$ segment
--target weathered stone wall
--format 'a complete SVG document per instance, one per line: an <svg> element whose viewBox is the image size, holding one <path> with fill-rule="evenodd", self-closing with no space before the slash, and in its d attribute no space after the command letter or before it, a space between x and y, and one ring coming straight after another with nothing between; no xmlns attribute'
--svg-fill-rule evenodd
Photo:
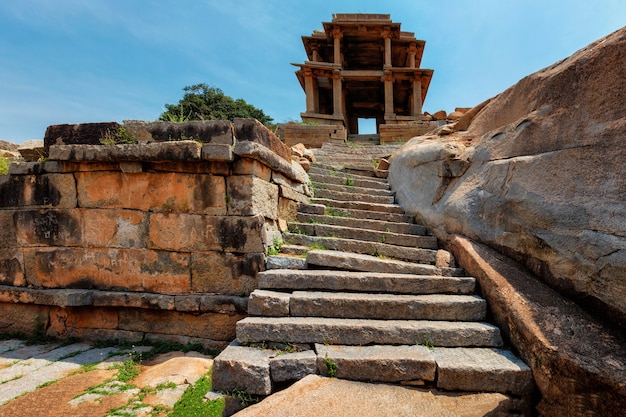
<svg viewBox="0 0 626 417"><path fill-rule="evenodd" d="M422 135L438 127L438 123L430 121L422 121L409 124L379 124L380 142L383 143L405 142L414 137Z"/></svg>
<svg viewBox="0 0 626 417"><path fill-rule="evenodd" d="M324 143L336 141L342 142L346 140L347 136L346 129L340 125L306 125L295 123L288 123L280 126L279 131L279 135L284 141L286 145L291 146L301 143L308 148L320 148Z"/></svg>
<svg viewBox="0 0 626 417"><path fill-rule="evenodd" d="M48 334L62 336L122 338L153 337L195 338L207 344L225 344L234 338L234 323L246 314L247 295L256 288L257 273L264 269L264 252L280 234L280 225L294 216L299 202L309 200L308 177L299 165L291 162L289 149L257 121L244 119L234 122L194 122L181 124L133 122L124 126L140 144L102 145L97 142L105 129L117 131L119 126L100 124L50 126L44 141L50 157L46 162L13 164L9 175L0 177L0 312L0 331L31 331L35 315L45 323Z"/></svg>

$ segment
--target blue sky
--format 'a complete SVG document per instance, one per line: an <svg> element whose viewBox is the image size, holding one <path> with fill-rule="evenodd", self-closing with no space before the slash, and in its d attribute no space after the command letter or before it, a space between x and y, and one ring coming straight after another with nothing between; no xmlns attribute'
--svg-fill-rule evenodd
<svg viewBox="0 0 626 417"><path fill-rule="evenodd" d="M321 21L330 21L333 13L387 13L406 30L427 42L421 66L436 70L423 109L432 113L441 109L451 112L456 107L471 107L511 86L523 77L566 57L590 43L626 25L626 3L622 0L399 0L377 1L320 0L313 2L278 0L22 0L0 2L0 139L20 143L28 139L42 139L47 125L133 119L156 120L167 103L176 103L183 96L183 86L204 83L217 87L234 98L241 98L261 109L277 122L297 120L305 107L305 98L290 63L306 60L300 37L322 27Z"/></svg>

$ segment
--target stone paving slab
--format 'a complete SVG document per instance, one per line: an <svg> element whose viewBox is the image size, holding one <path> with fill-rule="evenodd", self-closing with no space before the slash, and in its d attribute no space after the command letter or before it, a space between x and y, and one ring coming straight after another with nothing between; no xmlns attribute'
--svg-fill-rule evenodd
<svg viewBox="0 0 626 417"><path fill-rule="evenodd" d="M0 385L0 405L16 397L35 390L41 385L58 379L66 375L68 372L79 369L83 365L92 364L103 360L108 354L117 349L113 348L104 348L100 349L91 349L72 357L54 362L50 362L49 365L43 366L29 373L18 379L12 380Z"/></svg>
<svg viewBox="0 0 626 417"><path fill-rule="evenodd" d="M346 319L315 317L247 317L236 324L237 341L244 344L266 341L282 343L288 341L292 343L315 343L341 345L362 345L377 344L410 345L423 342L437 346L449 347L470 346L500 347L503 343L499 329L491 324L479 322L461 322L410 320L390 320Z"/></svg>
<svg viewBox="0 0 626 417"><path fill-rule="evenodd" d="M475 283L475 277L450 277L426 275L400 274L350 271L304 270L278 270L262 271L258 274L259 288L270 289L297 290L316 290L357 291L408 294L421 294L448 293L467 294L474 291Z"/></svg>
<svg viewBox="0 0 626 417"><path fill-rule="evenodd" d="M356 184L348 174L343 184L336 184L313 181L313 188L317 190L324 190L347 193L351 193L383 196L394 196L394 192L388 189L364 187L356 185Z"/></svg>
<svg viewBox="0 0 626 417"><path fill-rule="evenodd" d="M408 320L477 321L484 320L486 316L486 303L484 299L474 295L450 295L444 294L412 295L385 294L305 291L295 291L289 298L289 304L288 313L296 317L368 318L373 319ZM285 309L277 309L276 316L283 315Z"/></svg>
<svg viewBox="0 0 626 417"><path fill-rule="evenodd" d="M426 381L434 381L436 373L436 364L432 352L424 346L413 345L393 346L385 345L363 346L337 346L316 344L315 349L317 353L318 367L323 375L328 375L328 362L336 365L336 377L344 379L375 382Z"/></svg>
<svg viewBox="0 0 626 417"><path fill-rule="evenodd" d="M342 185L346 183L346 179L349 178L353 181L355 186L373 189L389 190L390 188L388 183L369 177L356 176L344 173L330 172L330 174L311 172L309 174L310 179L315 182L330 184Z"/></svg>

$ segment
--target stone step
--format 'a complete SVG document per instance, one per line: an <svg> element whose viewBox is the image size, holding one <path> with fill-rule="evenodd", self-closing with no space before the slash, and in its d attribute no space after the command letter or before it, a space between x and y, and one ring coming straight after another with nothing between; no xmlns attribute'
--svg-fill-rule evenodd
<svg viewBox="0 0 626 417"><path fill-rule="evenodd" d="M335 191L323 188L316 188L314 191L315 198L325 198L343 201L350 201L371 203L384 204L392 204L396 201L394 196L376 195L358 193Z"/></svg>
<svg viewBox="0 0 626 417"><path fill-rule="evenodd" d="M332 237L314 236L292 233L283 233L284 240L290 244L312 247L320 249L382 256L399 260L429 264L435 264L438 251L433 249L426 249L411 247L397 246L384 243Z"/></svg>
<svg viewBox="0 0 626 417"><path fill-rule="evenodd" d="M416 248L431 249L438 249L438 244L437 238L433 236L428 236L397 233L352 227L348 227L328 224L318 224L294 222L288 222L289 232L311 236L323 236L374 242L392 245Z"/></svg>
<svg viewBox="0 0 626 417"><path fill-rule="evenodd" d="M265 267L268 270L272 270L276 269L280 270L284 269L297 270L305 269L308 267L306 258L302 257L292 256L277 255L273 255L266 258Z"/></svg>
<svg viewBox="0 0 626 417"><path fill-rule="evenodd" d="M339 217L348 217L358 219L366 219L377 220L401 223L414 223L414 218L410 215L402 213L391 213L368 210L364 210L345 208L339 208L323 206L325 210L320 213L316 212L311 214L328 215Z"/></svg>
<svg viewBox="0 0 626 417"><path fill-rule="evenodd" d="M440 389L479 392L496 392L524 396L529 395L533 388L533 380L530 368L520 359L508 350L492 348L429 348L417 345L389 346L343 346L316 344L315 349L317 353L318 367L322 375L328 375L328 364L333 364L335 377L343 379L378 382L404 382L421 380L430 383Z"/></svg>
<svg viewBox="0 0 626 417"><path fill-rule="evenodd" d="M310 291L296 291L288 293L264 290L255 290L250 296L248 307L248 314L256 316L326 317L356 319L411 320L464 321L480 321L486 318L486 300L474 295L428 294L430 295L358 293Z"/></svg>
<svg viewBox="0 0 626 417"><path fill-rule="evenodd" d="M432 265L420 264L413 263L390 259L382 259L376 256L328 250L313 250L308 252L307 257L307 264L320 267L340 269L355 271L396 273L406 274L427 275L458 276L463 276L463 270L459 268L438 268Z"/></svg>
<svg viewBox="0 0 626 417"><path fill-rule="evenodd" d="M471 294L475 289L475 277L449 277L439 276L345 271L327 270L299 270L277 269L258 272L258 285L259 289L282 290L311 290L354 291L403 294Z"/></svg>
<svg viewBox="0 0 626 417"><path fill-rule="evenodd" d="M431 346L452 347L500 347L503 343L499 329L489 323L416 320L393 320L347 319L315 317L247 317L236 324L236 336L239 343L246 344L265 342L288 343L313 343L343 345L356 345L360 346L373 344L410 345L421 343Z"/></svg>
<svg viewBox="0 0 626 417"><path fill-rule="evenodd" d="M387 221L371 219L351 218L338 216L318 215L303 213L298 213L297 218L298 222L305 223L310 223L327 224L348 227L360 227L368 229L395 233L417 235L427 235L427 230L424 226L412 223Z"/></svg>
<svg viewBox="0 0 626 417"><path fill-rule="evenodd" d="M346 153L354 155L357 154L371 154L382 157L391 155L397 151L403 144L387 144L357 145L355 146L348 141L348 143L344 142L325 142L321 148L314 149L314 153L325 152L329 154Z"/></svg>
<svg viewBox="0 0 626 417"><path fill-rule="evenodd" d="M396 204L382 204L365 202L351 201L343 201L330 198L320 198L316 197L309 200L313 204L322 204L328 207L339 209L347 209L373 211L387 213L400 214L404 215L404 212L400 206Z"/></svg>
<svg viewBox="0 0 626 417"><path fill-rule="evenodd" d="M280 253L282 255L287 255L304 256L308 253L309 249L308 246L306 246L295 244L284 244L281 246Z"/></svg>
<svg viewBox="0 0 626 417"><path fill-rule="evenodd" d="M340 163L326 164L316 163L311 166L309 173L318 174L329 176L335 176L339 177L348 175L355 180L363 180L376 182L389 185L386 179L376 177L373 171L366 171L347 169Z"/></svg>
<svg viewBox="0 0 626 417"><path fill-rule="evenodd" d="M346 180L343 184L332 184L320 182L312 181L312 187L315 191L322 190L326 190L335 192L363 194L382 196L393 197L395 193L393 191L384 189L376 188L362 187L356 186L348 176Z"/></svg>
<svg viewBox="0 0 626 417"><path fill-rule="evenodd" d="M389 184L383 181L376 179L346 175L340 171L334 171L329 175L321 174L313 172L309 173L310 180L315 182L340 185L345 184L348 177L354 182L354 186L368 188L387 190L391 189L390 188Z"/></svg>

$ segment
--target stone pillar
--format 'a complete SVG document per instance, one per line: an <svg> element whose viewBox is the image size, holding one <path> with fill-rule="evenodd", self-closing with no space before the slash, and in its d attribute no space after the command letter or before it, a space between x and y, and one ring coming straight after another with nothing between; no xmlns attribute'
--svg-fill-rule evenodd
<svg viewBox="0 0 626 417"><path fill-rule="evenodd" d="M343 35L342 34L340 29L336 28L333 30L334 46L334 63L338 65L342 65L341 54L341 40Z"/></svg>
<svg viewBox="0 0 626 417"><path fill-rule="evenodd" d="M413 81L412 106L412 115L417 116L422 114L422 94L421 77L419 74L414 77Z"/></svg>
<svg viewBox="0 0 626 417"><path fill-rule="evenodd" d="M393 73L389 70L385 70L383 75L384 89L384 109L385 119L395 116L393 97Z"/></svg>
<svg viewBox="0 0 626 417"><path fill-rule="evenodd" d="M306 112L311 113L315 112L315 92L313 75L311 69L305 69L304 72L305 89L306 99Z"/></svg>
<svg viewBox="0 0 626 417"><path fill-rule="evenodd" d="M343 101L342 82L340 69L333 71L333 118L338 119L343 119Z"/></svg>
<svg viewBox="0 0 626 417"><path fill-rule="evenodd" d="M409 49L408 56L409 60L408 64L409 68L415 68L416 66L416 59L415 61L416 55L416 49L415 44L411 44Z"/></svg>
<svg viewBox="0 0 626 417"><path fill-rule="evenodd" d="M384 67L391 67L392 65L392 61L391 38L391 32L388 28L382 32L382 35L384 39L384 51L385 55L384 60Z"/></svg>
<svg viewBox="0 0 626 417"><path fill-rule="evenodd" d="M320 62L320 58L319 51L317 47L314 47L312 51L312 60L315 62Z"/></svg>

